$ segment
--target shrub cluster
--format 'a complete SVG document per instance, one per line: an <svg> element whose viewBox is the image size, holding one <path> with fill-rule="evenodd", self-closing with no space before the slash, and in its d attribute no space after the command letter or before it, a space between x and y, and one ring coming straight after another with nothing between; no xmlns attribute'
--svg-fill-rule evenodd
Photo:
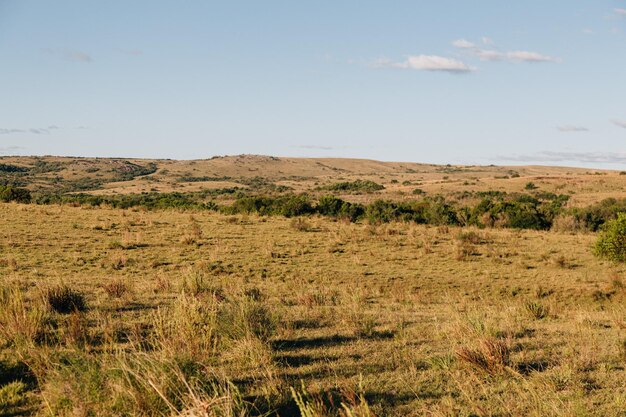
<svg viewBox="0 0 626 417"><path fill-rule="evenodd" d="M22 188L11 186L0 186L0 202L10 202L14 201L20 203L30 203L31 199L31 195L29 190Z"/></svg>
<svg viewBox="0 0 626 417"><path fill-rule="evenodd" d="M369 193L386 189L383 185L377 183L369 180L357 180L350 182L342 182L319 188L320 189L339 192L356 192Z"/></svg>
<svg viewBox="0 0 626 417"><path fill-rule="evenodd" d="M599 236L595 246L595 254L600 257L608 259L617 262L626 262L626 213L619 213L616 219L609 221L603 228Z"/></svg>

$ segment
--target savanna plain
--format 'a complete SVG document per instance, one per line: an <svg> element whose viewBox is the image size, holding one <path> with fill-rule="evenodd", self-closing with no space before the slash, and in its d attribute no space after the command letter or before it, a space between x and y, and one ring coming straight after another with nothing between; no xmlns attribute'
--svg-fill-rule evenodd
<svg viewBox="0 0 626 417"><path fill-rule="evenodd" d="M362 218L354 207L380 201L419 202L430 197L477 203L480 195L529 195L538 200L560 201L542 193L568 195L561 212L624 196L626 176L614 171L535 167L457 167L347 160L305 160L244 156L198 161L133 161L48 158L2 158L4 180L32 193L32 202L0 202L0 415L121 416L343 416L626 416L626 267L593 254L599 232L579 225L575 215L556 214L545 227L513 227L508 227L518 212L479 222L457 214L454 221L420 221L386 217L366 206ZM353 209L335 217L314 212L283 215L242 208L236 201L257 196L304 195L314 203L328 194L354 204ZM167 207L115 203L136 195L173 193L222 207L193 204ZM113 198L93 203L98 196Z"/></svg>

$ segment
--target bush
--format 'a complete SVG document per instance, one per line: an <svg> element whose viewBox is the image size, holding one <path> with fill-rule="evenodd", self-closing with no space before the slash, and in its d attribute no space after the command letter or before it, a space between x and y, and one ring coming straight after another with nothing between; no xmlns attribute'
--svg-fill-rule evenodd
<svg viewBox="0 0 626 417"><path fill-rule="evenodd" d="M48 289L46 293L46 299L48 304L53 311L63 314L66 314L83 311L87 310L87 305L83 294L76 291L65 285L59 285L59 286Z"/></svg>
<svg viewBox="0 0 626 417"><path fill-rule="evenodd" d="M0 186L0 202L10 202L14 201L20 203L30 203L31 199L31 194L27 189L10 186Z"/></svg>
<svg viewBox="0 0 626 417"><path fill-rule="evenodd" d="M370 193L382 190L386 188L382 185L377 183L369 180L358 180L351 182L342 182L334 184L322 188L332 191L357 192Z"/></svg>
<svg viewBox="0 0 626 417"><path fill-rule="evenodd" d="M594 251L597 256L617 262L626 262L626 213L619 213L617 219L608 222L603 228L596 242Z"/></svg>

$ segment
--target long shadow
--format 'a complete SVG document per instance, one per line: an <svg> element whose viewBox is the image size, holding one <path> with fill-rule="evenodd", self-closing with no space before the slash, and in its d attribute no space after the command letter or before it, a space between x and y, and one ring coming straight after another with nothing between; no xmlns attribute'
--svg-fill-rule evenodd
<svg viewBox="0 0 626 417"><path fill-rule="evenodd" d="M129 312L138 311L151 310L155 310L159 307L156 305L150 305L139 303L133 302L126 305L102 309L108 311L112 311L121 313L122 312Z"/></svg>
<svg viewBox="0 0 626 417"><path fill-rule="evenodd" d="M354 377L362 374L364 375L379 374L390 370L390 368L382 365L372 364L365 365L361 365L341 366L334 369L326 368L319 369L319 368L303 372L294 367L290 372L289 370L281 372L282 377L293 384L298 385L299 381L325 378L331 376L335 376L345 378Z"/></svg>
<svg viewBox="0 0 626 417"><path fill-rule="evenodd" d="M543 372L549 368L550 364L547 360L538 360L536 361L531 361L519 363L517 366L518 371L523 375L527 376L534 372Z"/></svg>
<svg viewBox="0 0 626 417"><path fill-rule="evenodd" d="M276 360L280 363L286 366L294 368L310 365L315 363L322 362L334 361L338 359L336 356L330 356L316 357L309 355L299 355L295 356L280 354L276 356Z"/></svg>
<svg viewBox="0 0 626 417"><path fill-rule="evenodd" d="M8 363L0 360L0 386L16 381L20 381L22 382L32 389L36 386L37 382L35 377L27 365L21 362L13 363Z"/></svg>
<svg viewBox="0 0 626 417"><path fill-rule="evenodd" d="M336 335L326 336L310 338L286 339L280 339L272 342L272 349L280 351L284 351L302 349L313 349L323 347L330 347L345 344L357 340L356 337Z"/></svg>
<svg viewBox="0 0 626 417"><path fill-rule="evenodd" d="M286 339L280 339L272 342L272 348L275 350L281 351L303 349L313 349L323 347L331 347L353 342L360 338L353 336L343 336L335 334L331 336L325 336L310 338ZM395 335L395 333L391 331L375 331L370 335L361 337L361 339L374 340L381 340L392 339Z"/></svg>

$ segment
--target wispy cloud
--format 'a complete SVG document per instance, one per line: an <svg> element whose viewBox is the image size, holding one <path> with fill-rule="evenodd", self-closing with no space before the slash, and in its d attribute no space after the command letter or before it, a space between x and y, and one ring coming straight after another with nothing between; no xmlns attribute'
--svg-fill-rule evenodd
<svg viewBox="0 0 626 417"><path fill-rule="evenodd" d="M469 49L476 48L476 45L473 43L464 39L459 39L452 42L453 46L463 49Z"/></svg>
<svg viewBox="0 0 626 417"><path fill-rule="evenodd" d="M68 61L84 63L89 63L93 62L93 58L88 54L84 52L76 50L65 49L43 48L42 51L46 53L61 59Z"/></svg>
<svg viewBox="0 0 626 417"><path fill-rule="evenodd" d="M139 49L120 49L119 51L124 54L126 55L137 56L143 55L143 50Z"/></svg>
<svg viewBox="0 0 626 417"><path fill-rule="evenodd" d="M512 161L525 163L534 162L569 162L592 163L626 163L626 153L602 152L576 152L554 151L543 151L536 153L530 154L498 156L496 159L506 161Z"/></svg>
<svg viewBox="0 0 626 417"><path fill-rule="evenodd" d="M5 147L0 147L0 154L4 155L11 154L18 152L25 149L27 149L21 146L3 146Z"/></svg>
<svg viewBox="0 0 626 417"><path fill-rule="evenodd" d="M552 62L560 62L559 58L554 57L536 52L519 50L515 51L503 52L492 48L488 49L477 46L473 43L464 39L459 39L452 42L452 45L460 49L464 50L471 55L477 57L483 61L506 61L516 63L525 62L529 63ZM482 42L486 45L493 45L493 41L488 38L483 38Z"/></svg>
<svg viewBox="0 0 626 417"><path fill-rule="evenodd" d="M387 59L380 59L373 65L378 68L388 68L407 69L423 71L444 72L459 74L472 72L476 70L476 68L470 66L459 60L435 55L418 55L414 56L408 56L405 61L398 62L394 62Z"/></svg>
<svg viewBox="0 0 626 417"><path fill-rule="evenodd" d="M562 132L589 132L589 129L583 126L563 125L565 126L557 126L557 130L561 131Z"/></svg>
<svg viewBox="0 0 626 417"><path fill-rule="evenodd" d="M615 8L614 11L617 15L621 16L626 17L626 9L624 8Z"/></svg>
<svg viewBox="0 0 626 417"><path fill-rule="evenodd" d="M24 128L0 128L0 135L21 134L28 133L40 135L41 134L50 134L51 131L61 129L59 126L51 125L45 128L36 127Z"/></svg>
<svg viewBox="0 0 626 417"><path fill-rule="evenodd" d="M619 127L624 128L626 129L626 120L625 120L614 119L610 121L615 125Z"/></svg>

